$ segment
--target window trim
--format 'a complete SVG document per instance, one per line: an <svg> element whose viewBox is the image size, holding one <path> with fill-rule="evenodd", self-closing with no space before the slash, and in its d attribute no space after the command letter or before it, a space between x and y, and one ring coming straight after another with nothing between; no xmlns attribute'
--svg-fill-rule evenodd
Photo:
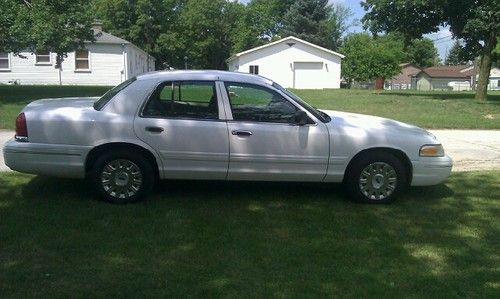
<svg viewBox="0 0 500 299"><path fill-rule="evenodd" d="M221 111L221 103L223 100L219 95L217 83L219 81L213 80L165 80L167 81L162 81L157 84L148 95L140 108L138 116L145 119L152 119L175 120L186 120L203 121L220 122L224 122L227 120L220 117L224 115L224 111ZM161 116L152 116L144 115L144 111L147 105L153 98L161 87L162 89L166 83L181 83L183 82L194 82L201 83L205 82L212 83L215 89L215 94L217 102L217 118L211 119L207 119L187 117Z"/></svg>
<svg viewBox="0 0 500 299"><path fill-rule="evenodd" d="M91 51L85 48L83 49L78 49L74 51L74 72L77 73L88 73L92 72L91 63ZM81 68L77 68L77 61L83 61L86 60L88 61L88 68L85 69ZM77 51L79 50L83 50L87 51L87 58L77 58Z"/></svg>
<svg viewBox="0 0 500 299"><path fill-rule="evenodd" d="M5 53L7 54L7 58L0 58L1 59L5 60L6 59L8 63L8 67L6 68L0 68L0 72L10 72L11 70L11 65L12 59L11 61L11 56L10 52L0 52L1 53Z"/></svg>
<svg viewBox="0 0 500 299"><path fill-rule="evenodd" d="M44 54L41 55L36 52L34 53L35 57L35 65L38 66L45 66L52 65L52 52L50 51L48 51L48 55L44 55ZM45 57L47 56L49 57L49 61L38 61L38 57L40 56L41 56Z"/></svg>

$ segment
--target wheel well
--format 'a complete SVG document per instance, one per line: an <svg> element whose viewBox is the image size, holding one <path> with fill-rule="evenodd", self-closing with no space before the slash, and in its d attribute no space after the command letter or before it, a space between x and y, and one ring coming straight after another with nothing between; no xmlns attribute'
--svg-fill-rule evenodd
<svg viewBox="0 0 500 299"><path fill-rule="evenodd" d="M354 156L350 161L345 171L344 180L348 177L352 166L355 162L363 156L368 154L377 152L382 153L391 153L403 163L404 167L408 170L406 174L407 176L407 180L408 184L411 184L413 169L412 164L410 160L406 154L400 150L392 148L372 148L366 149L361 151Z"/></svg>
<svg viewBox="0 0 500 299"><path fill-rule="evenodd" d="M134 144L126 143L107 143L109 144L104 144L96 147L91 150L88 154L86 158L85 167L85 172L87 176L92 169L93 166L99 156L104 153L109 151L124 150L124 149L140 153L151 163L155 171L155 178L158 179L159 177L159 168L155 156L148 150L140 146Z"/></svg>

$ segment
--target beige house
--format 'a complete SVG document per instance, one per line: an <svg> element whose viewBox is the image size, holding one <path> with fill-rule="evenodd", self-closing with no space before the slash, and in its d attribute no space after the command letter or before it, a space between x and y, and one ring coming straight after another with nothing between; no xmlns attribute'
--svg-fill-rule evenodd
<svg viewBox="0 0 500 299"><path fill-rule="evenodd" d="M406 89L412 89L412 78L416 76L422 69L410 63L404 63L400 65L401 69L401 73L389 80L385 80L385 89L393 90Z"/></svg>
<svg viewBox="0 0 500 299"><path fill-rule="evenodd" d="M473 65L444 65L442 66L437 66L426 68L421 71L414 76L415 88L422 91L439 90L451 90L458 91L471 90L475 73Z"/></svg>

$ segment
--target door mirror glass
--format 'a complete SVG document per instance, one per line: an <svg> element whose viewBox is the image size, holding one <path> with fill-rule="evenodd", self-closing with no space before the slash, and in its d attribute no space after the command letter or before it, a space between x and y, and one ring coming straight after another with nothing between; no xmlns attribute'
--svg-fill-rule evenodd
<svg viewBox="0 0 500 299"><path fill-rule="evenodd" d="M294 123L300 126L303 126L311 123L311 121L306 112L301 110L299 110L295 113L294 122Z"/></svg>

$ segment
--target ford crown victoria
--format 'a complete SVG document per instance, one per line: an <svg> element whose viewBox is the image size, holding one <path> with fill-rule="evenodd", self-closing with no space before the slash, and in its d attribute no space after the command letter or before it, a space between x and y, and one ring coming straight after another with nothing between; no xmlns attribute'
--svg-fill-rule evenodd
<svg viewBox="0 0 500 299"><path fill-rule="evenodd" d="M4 146L4 161L10 168L21 172L71 178L88 178L106 201L122 203L142 199L161 179L239 180L322 182L327 183L342 182L352 198L363 202L386 203L392 201L409 186L421 186L439 184L449 176L453 163L434 136L423 129L393 120L358 114L316 109L276 83L260 76L222 71L166 71L140 75L122 83L99 98L70 98L37 100L26 106L16 119L16 136Z"/></svg>

